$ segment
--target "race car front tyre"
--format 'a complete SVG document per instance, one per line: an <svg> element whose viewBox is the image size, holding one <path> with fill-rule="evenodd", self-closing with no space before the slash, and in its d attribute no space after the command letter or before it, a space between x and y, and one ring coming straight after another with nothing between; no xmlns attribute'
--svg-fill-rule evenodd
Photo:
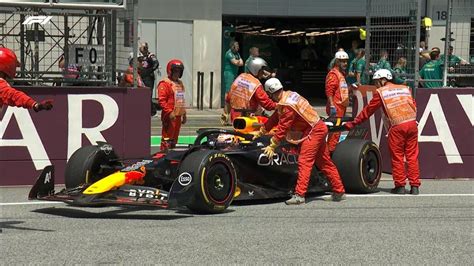
<svg viewBox="0 0 474 266"><path fill-rule="evenodd" d="M116 159L117 157L113 151L109 152L104 152L99 146L95 145L93 146L88 146L82 147L75 151L67 162L65 172L65 184L66 188L74 188L84 184L89 184L95 182L104 177L112 173L115 170L102 168L101 165L107 165L112 160Z"/></svg>
<svg viewBox="0 0 474 266"><path fill-rule="evenodd" d="M223 213L231 203L233 199L237 184L237 176L235 168L232 162L228 156L218 151L206 150L201 150L192 153L185 158L181 164L179 169L179 173L189 173L192 179L193 184L192 193L192 199L187 206L191 211L198 213L205 214Z"/></svg>
<svg viewBox="0 0 474 266"><path fill-rule="evenodd" d="M357 139L348 139L338 144L332 156L332 159L338 170L345 188L346 192L353 193L370 193L375 192L379 183L381 176L381 157L380 152L376 144L369 140Z"/></svg>

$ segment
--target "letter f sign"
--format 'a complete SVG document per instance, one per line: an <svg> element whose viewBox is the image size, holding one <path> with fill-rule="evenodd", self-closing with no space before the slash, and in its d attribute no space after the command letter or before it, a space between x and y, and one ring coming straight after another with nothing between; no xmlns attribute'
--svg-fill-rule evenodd
<svg viewBox="0 0 474 266"><path fill-rule="evenodd" d="M30 25L36 23L41 23L39 24L43 25L49 22L52 18L52 16L30 16L21 24L26 25Z"/></svg>

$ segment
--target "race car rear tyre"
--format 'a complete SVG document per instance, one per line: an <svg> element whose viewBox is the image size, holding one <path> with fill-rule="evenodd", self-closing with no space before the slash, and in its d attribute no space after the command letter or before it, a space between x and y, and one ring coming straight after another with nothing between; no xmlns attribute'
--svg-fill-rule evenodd
<svg viewBox="0 0 474 266"><path fill-rule="evenodd" d="M353 193L368 193L375 192L379 183L381 176L381 159L380 152L377 146L371 141L359 139L348 139L338 144L332 156L332 159L338 170L345 188L346 192Z"/></svg>
<svg viewBox="0 0 474 266"><path fill-rule="evenodd" d="M179 169L180 174L186 172L191 174L193 178L193 184L192 199L186 207L194 212L204 214L223 213L231 203L233 199L237 184L237 174L234 165L228 156L218 151L202 150L190 154L182 162Z"/></svg>
<svg viewBox="0 0 474 266"><path fill-rule="evenodd" d="M80 148L73 153L66 165L65 174L65 184L66 188L74 188L84 184L89 184L95 182L104 177L112 173L115 170L106 170L100 167L101 165L105 165L109 163L111 159L116 159L117 157L113 151L107 154L101 150L99 146L86 146Z"/></svg>

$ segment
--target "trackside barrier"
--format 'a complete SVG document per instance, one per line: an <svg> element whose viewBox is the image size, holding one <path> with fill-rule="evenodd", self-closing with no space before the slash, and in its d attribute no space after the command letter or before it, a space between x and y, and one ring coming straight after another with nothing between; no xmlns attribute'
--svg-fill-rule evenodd
<svg viewBox="0 0 474 266"><path fill-rule="evenodd" d="M151 128L150 111L150 90L140 89L109 87L24 87L20 88L36 100L54 99L54 108L50 111L44 111L36 113L32 110L14 107L4 107L0 114L0 186L11 185L32 185L41 169L50 164L55 164L58 183L64 183L63 175L66 162L73 152L82 146L93 144L97 141L106 141L113 145L118 156L123 158L138 159L150 155L150 132Z"/></svg>
<svg viewBox="0 0 474 266"><path fill-rule="evenodd" d="M473 111L474 105L474 88L453 88L423 89L419 88L416 92L417 116L419 136L419 158L421 178L474 178L474 115ZM367 121L360 126L368 127L370 136L375 143L379 145L382 156L383 171L391 173L390 155L387 144L387 131L382 118L383 111L379 110ZM375 88L374 86L360 86L358 90L354 90L354 100L353 115L358 114L361 110L372 98Z"/></svg>

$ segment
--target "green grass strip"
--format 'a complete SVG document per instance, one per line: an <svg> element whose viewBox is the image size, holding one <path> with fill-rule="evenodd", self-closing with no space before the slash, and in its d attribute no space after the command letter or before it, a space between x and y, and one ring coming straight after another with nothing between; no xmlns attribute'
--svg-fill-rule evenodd
<svg viewBox="0 0 474 266"><path fill-rule="evenodd" d="M178 139L178 144L193 144L196 138L196 136L179 136ZM160 146L161 142L161 136L151 136L151 146Z"/></svg>

